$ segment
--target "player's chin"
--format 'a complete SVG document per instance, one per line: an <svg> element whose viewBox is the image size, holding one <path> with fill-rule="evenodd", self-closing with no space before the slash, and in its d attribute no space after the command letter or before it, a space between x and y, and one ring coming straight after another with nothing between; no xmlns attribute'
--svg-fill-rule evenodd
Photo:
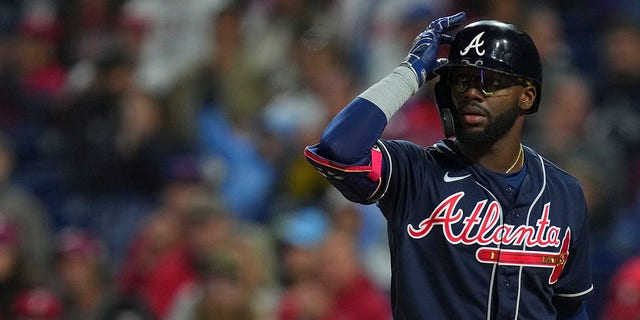
<svg viewBox="0 0 640 320"><path fill-rule="evenodd" d="M487 135L483 127L475 126L477 127L469 126L456 126L456 139L460 142L467 144L483 144L490 143L491 139Z"/></svg>

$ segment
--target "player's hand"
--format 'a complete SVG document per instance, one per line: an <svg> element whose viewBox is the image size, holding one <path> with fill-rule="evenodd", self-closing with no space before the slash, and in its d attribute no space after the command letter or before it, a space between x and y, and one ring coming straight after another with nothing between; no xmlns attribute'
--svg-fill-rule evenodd
<svg viewBox="0 0 640 320"><path fill-rule="evenodd" d="M461 24L465 20L466 16L465 12L460 12L454 15L443 17L433 20L425 30L416 37L407 57L403 60L402 64L411 68L414 72L418 80L419 86L421 86L428 80L427 77L438 65L447 60L437 60L436 57L440 43L451 43L453 37L443 33Z"/></svg>

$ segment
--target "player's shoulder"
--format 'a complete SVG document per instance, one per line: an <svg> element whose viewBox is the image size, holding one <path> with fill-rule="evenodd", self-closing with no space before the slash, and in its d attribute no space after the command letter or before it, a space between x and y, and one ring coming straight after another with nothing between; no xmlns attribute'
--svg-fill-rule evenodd
<svg viewBox="0 0 640 320"><path fill-rule="evenodd" d="M547 172L548 176L564 180L571 181L577 181L577 178L575 176L559 166L555 163L544 156L540 155L541 159L542 159L545 170Z"/></svg>
<svg viewBox="0 0 640 320"><path fill-rule="evenodd" d="M580 188L580 182L577 177L565 170L549 159L530 148L527 148L540 159L546 173L546 177L550 182L563 184L567 186L571 186Z"/></svg>

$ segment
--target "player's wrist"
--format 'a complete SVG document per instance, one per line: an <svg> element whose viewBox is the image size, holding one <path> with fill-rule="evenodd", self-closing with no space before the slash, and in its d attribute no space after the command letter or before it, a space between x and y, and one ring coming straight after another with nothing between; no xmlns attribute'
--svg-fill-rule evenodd
<svg viewBox="0 0 640 320"><path fill-rule="evenodd" d="M425 63L417 55L409 53L405 58L399 65L408 67L412 72L418 84L418 87L420 87L426 82L427 76L427 72Z"/></svg>

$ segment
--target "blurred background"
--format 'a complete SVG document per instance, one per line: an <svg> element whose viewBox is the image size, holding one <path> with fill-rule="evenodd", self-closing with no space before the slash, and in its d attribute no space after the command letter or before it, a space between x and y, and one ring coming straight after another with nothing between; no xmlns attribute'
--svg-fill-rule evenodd
<svg viewBox="0 0 640 320"><path fill-rule="evenodd" d="M327 122L358 93L391 71L404 57L413 39L434 18L466 10L469 20L498 19L513 23L533 35L545 67L541 110L527 119L524 142L580 179L585 189L591 220L594 290L588 309L593 319L635 319L640 317L640 89L640 2L633 0L544 1L400 0L0 0L0 319L316 319L389 319L389 260L384 219L376 207L348 203L304 161L302 150L317 141ZM441 127L428 84L419 91L390 122L383 136L429 145L442 138Z"/></svg>

